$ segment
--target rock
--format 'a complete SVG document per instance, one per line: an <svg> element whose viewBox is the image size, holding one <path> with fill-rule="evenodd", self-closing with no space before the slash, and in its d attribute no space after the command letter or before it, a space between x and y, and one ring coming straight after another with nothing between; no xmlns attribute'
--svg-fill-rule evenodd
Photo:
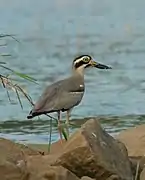
<svg viewBox="0 0 145 180"><path fill-rule="evenodd" d="M0 138L0 162L2 159L6 159L10 161L15 161L23 159L24 155L39 155L39 152L32 149L24 145L12 142L12 141L6 139Z"/></svg>
<svg viewBox="0 0 145 180"><path fill-rule="evenodd" d="M19 164L17 165L22 171L24 168L27 173L28 180L79 180L79 178L75 175L63 167L59 166L50 166L54 161L57 157L54 155L47 155L43 156L40 155L36 156L27 156L24 162L24 160L19 161Z"/></svg>
<svg viewBox="0 0 145 180"><path fill-rule="evenodd" d="M34 164L28 164L27 169L29 173L29 180L79 180L79 178L71 172L63 167L59 166L53 166L45 165L49 162L44 161L43 164L41 160L41 163L37 164L37 165L33 163Z"/></svg>
<svg viewBox="0 0 145 180"><path fill-rule="evenodd" d="M105 180L122 180L116 175L111 175L110 177Z"/></svg>
<svg viewBox="0 0 145 180"><path fill-rule="evenodd" d="M80 179L83 180L95 180L91 178L86 176L84 176Z"/></svg>
<svg viewBox="0 0 145 180"><path fill-rule="evenodd" d="M6 161L0 161L0 179L3 180L25 180L25 179L27 176L27 172L24 170L22 170L13 163L5 160Z"/></svg>
<svg viewBox="0 0 145 180"><path fill-rule="evenodd" d="M79 177L87 176L99 180L105 180L109 177L114 174L125 180L132 180L132 174L130 164L125 146L122 143L115 139L104 131L97 120L92 119L88 121L68 140L68 141L65 146L62 153L53 165L61 165L69 170L75 174Z"/></svg>
<svg viewBox="0 0 145 180"><path fill-rule="evenodd" d="M19 167L21 167L21 169L24 169L25 164L27 164L27 168L29 169L32 168L36 170L36 172L40 170L40 169L44 169L46 168L55 162L58 156L56 156L56 154L54 155L50 155L40 156L42 155L34 156L28 156L24 159L26 160L23 160L19 161Z"/></svg>
<svg viewBox="0 0 145 180"><path fill-rule="evenodd" d="M140 175L140 180L145 180L145 170L144 168Z"/></svg>
<svg viewBox="0 0 145 180"><path fill-rule="evenodd" d="M139 178L140 174L142 171L144 167L145 161L145 159L142 157L129 157L131 163L131 167L133 174L134 178L136 176L136 172L138 174L138 178ZM137 169L138 166L138 170ZM138 173L137 172L138 171Z"/></svg>
<svg viewBox="0 0 145 180"><path fill-rule="evenodd" d="M21 145L5 139L0 139L0 179L5 180L57 180L79 180L79 178L71 172L63 167L59 166L60 167L53 167L49 165L53 163L57 159L57 154L46 155L42 156L39 152L27 147L28 146Z"/></svg>
<svg viewBox="0 0 145 180"><path fill-rule="evenodd" d="M136 157L140 156L144 156L145 152L145 125L139 125L139 126L131 128L128 129L122 132L117 136L115 137L118 139L122 142L124 143L127 148L129 156L135 156L133 157L137 156Z"/></svg>
<svg viewBox="0 0 145 180"><path fill-rule="evenodd" d="M65 140L61 141L61 140L58 141L51 144L50 153L51 154L61 154L63 151L63 149L67 141Z"/></svg>
<svg viewBox="0 0 145 180"><path fill-rule="evenodd" d="M27 171L26 173L25 169L26 168L22 169L18 166L17 166L20 160L25 159L25 156L30 155L35 155L39 154L38 152L31 149L23 145L18 144L6 139L0 138L0 179L5 180L24 180L27 175Z"/></svg>

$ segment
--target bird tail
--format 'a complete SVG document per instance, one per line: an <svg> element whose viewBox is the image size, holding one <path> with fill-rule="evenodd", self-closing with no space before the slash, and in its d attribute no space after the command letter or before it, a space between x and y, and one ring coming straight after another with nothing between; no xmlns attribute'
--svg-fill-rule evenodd
<svg viewBox="0 0 145 180"><path fill-rule="evenodd" d="M31 119L35 117L36 116L42 115L44 113L42 112L37 112L33 110L32 109L27 117L27 119Z"/></svg>
<svg viewBox="0 0 145 180"><path fill-rule="evenodd" d="M33 112L32 109L27 117L27 119L31 119L35 116L33 116Z"/></svg>

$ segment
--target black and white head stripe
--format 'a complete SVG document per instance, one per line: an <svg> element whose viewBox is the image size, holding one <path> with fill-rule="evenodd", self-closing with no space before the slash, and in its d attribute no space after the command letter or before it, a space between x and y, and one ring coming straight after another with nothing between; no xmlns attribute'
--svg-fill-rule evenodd
<svg viewBox="0 0 145 180"><path fill-rule="evenodd" d="M77 68L81 67L82 66L85 68L89 63L91 60L92 59L91 56L87 55L82 55L77 57L76 57L73 62L74 67Z"/></svg>

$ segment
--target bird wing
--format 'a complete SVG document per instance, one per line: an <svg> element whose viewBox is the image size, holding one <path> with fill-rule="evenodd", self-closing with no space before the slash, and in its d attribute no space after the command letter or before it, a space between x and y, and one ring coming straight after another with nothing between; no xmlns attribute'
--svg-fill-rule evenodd
<svg viewBox="0 0 145 180"><path fill-rule="evenodd" d="M52 104L54 98L58 96L57 95L60 89L60 85L61 85L60 81L58 82L53 84L47 87L36 103L34 106L33 111L38 112L45 111L42 109L45 109L47 103L48 106L48 104Z"/></svg>
<svg viewBox="0 0 145 180"><path fill-rule="evenodd" d="M72 78L67 79L61 83L60 91L59 91L57 95L59 96L55 97L54 103L53 106L54 110L60 110L64 111L70 109L79 104L83 96L84 92L84 81L81 80L81 78L79 83L78 78L74 77L70 77Z"/></svg>
<svg viewBox="0 0 145 180"><path fill-rule="evenodd" d="M71 109L75 106L77 106L80 102L83 96L84 92L64 92L61 94L62 95L57 98L53 107L56 111L58 110L65 111Z"/></svg>
<svg viewBox="0 0 145 180"><path fill-rule="evenodd" d="M30 113L32 116L39 115L43 113L51 112L64 109L69 109L74 106L78 104L81 100L83 95L84 89L84 87L80 87L78 83L76 83L75 79L71 77L70 78L63 80L57 82L47 87L34 106L33 110ZM81 92L79 93L78 94L74 92Z"/></svg>

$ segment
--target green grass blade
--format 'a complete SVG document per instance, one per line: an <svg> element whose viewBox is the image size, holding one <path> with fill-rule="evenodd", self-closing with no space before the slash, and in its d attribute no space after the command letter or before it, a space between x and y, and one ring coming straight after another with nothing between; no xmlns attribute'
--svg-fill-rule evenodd
<svg viewBox="0 0 145 180"><path fill-rule="evenodd" d="M13 73L24 79L28 80L32 82L36 83L37 79L34 78L29 76L30 75L28 75L14 71L13 72ZM38 83L37 82L37 84L38 84Z"/></svg>
<svg viewBox="0 0 145 180"><path fill-rule="evenodd" d="M62 134L65 140L67 141L68 139L67 134L62 126Z"/></svg>
<svg viewBox="0 0 145 180"><path fill-rule="evenodd" d="M68 139L67 134L64 129L64 127L61 127L62 134L65 140L67 141ZM54 119L56 122L56 127L58 124L58 120L57 119L53 117L48 114L44 114L47 116L51 119Z"/></svg>
<svg viewBox="0 0 145 180"><path fill-rule="evenodd" d="M48 152L50 152L51 147L51 143L52 131L52 117L50 120L50 127L49 132L50 130L49 135L48 148Z"/></svg>
<svg viewBox="0 0 145 180"><path fill-rule="evenodd" d="M16 75L24 79L28 80L37 84L39 84L35 82L38 80L34 78L29 76L30 75L23 74L25 73L20 73L9 68L5 66L3 66L0 62L0 67L1 67L10 71Z"/></svg>

